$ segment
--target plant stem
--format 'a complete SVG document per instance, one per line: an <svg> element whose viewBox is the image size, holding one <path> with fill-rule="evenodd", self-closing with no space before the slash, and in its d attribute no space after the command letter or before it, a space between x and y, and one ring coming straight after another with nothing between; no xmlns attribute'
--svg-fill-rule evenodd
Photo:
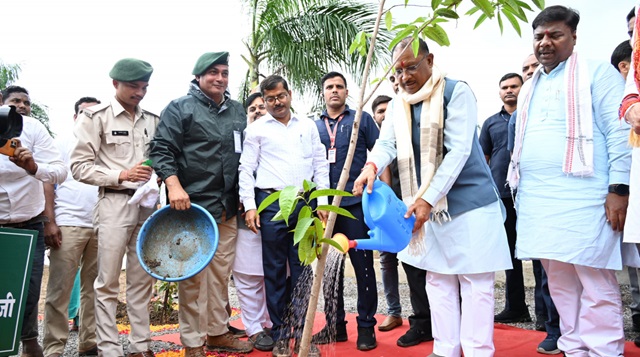
<svg viewBox="0 0 640 357"><path fill-rule="evenodd" d="M380 0L380 4L368 53L365 65L357 110L355 115L350 143L346 159L340 177L337 187L338 190L343 190L349 178L350 169L355 151L359 131L358 129L363 109L364 103L363 99L365 94L372 59L375 48L375 44L384 8L385 0ZM299 357L308 357L311 341L311 334L314 322L322 280L324 273L328 251L330 244L323 244L322 249L322 253L318 259L314 276L313 283L300 346ZM336 212L330 212L325 231L324 238L329 238L331 237L337 216ZM332 205L339 207L342 196L334 196Z"/></svg>

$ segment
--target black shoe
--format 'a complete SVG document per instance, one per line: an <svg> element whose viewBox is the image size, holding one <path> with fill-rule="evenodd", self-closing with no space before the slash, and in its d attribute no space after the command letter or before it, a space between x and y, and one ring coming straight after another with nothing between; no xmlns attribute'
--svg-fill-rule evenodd
<svg viewBox="0 0 640 357"><path fill-rule="evenodd" d="M408 347L417 345L423 342L431 341L434 339L430 331L428 332L421 331L416 329L410 328L406 333L397 340L397 345L401 347Z"/></svg>
<svg viewBox="0 0 640 357"><path fill-rule="evenodd" d="M357 349L362 351L366 351L371 350L377 347L377 344L375 335L375 331L374 327L358 327Z"/></svg>
<svg viewBox="0 0 640 357"><path fill-rule="evenodd" d="M640 335L638 336L634 339L634 342L635 346L640 347Z"/></svg>
<svg viewBox="0 0 640 357"><path fill-rule="evenodd" d="M312 343L320 345L327 344L334 342L344 342L348 340L348 336L346 326L346 322L337 324L334 330L326 326L319 332L312 336Z"/></svg>
<svg viewBox="0 0 640 357"><path fill-rule="evenodd" d="M632 315L632 331L636 332L640 332L640 314L635 314L637 315Z"/></svg>
<svg viewBox="0 0 640 357"><path fill-rule="evenodd" d="M228 325L228 329L234 337L238 338L247 337L246 332L247 331L237 328L236 328L230 325Z"/></svg>
<svg viewBox="0 0 640 357"><path fill-rule="evenodd" d="M504 310L498 314L494 316L494 322L503 323L512 323L527 322L531 322L532 320L528 311L521 312Z"/></svg>
<svg viewBox="0 0 640 357"><path fill-rule="evenodd" d="M538 331L545 332L546 330L546 323L545 325L546 318L543 316L538 316L536 317L535 326L535 330Z"/></svg>

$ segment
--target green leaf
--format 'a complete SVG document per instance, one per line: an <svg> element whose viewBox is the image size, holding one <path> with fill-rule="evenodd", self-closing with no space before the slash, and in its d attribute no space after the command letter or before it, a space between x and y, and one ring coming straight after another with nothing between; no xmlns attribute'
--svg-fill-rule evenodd
<svg viewBox="0 0 640 357"><path fill-rule="evenodd" d="M525 14L523 9L513 0L503 0L506 1L502 7L502 12L506 14L505 12L508 12L518 18L522 21L525 22L527 21L526 14Z"/></svg>
<svg viewBox="0 0 640 357"><path fill-rule="evenodd" d="M357 50L359 45L359 41L358 43L357 39L354 39L349 48L348 52L351 54Z"/></svg>
<svg viewBox="0 0 640 357"><path fill-rule="evenodd" d="M504 9L503 7L502 12L511 24L518 34L520 36L522 36L520 26L518 22L511 12L510 14L510 12L505 8Z"/></svg>
<svg viewBox="0 0 640 357"><path fill-rule="evenodd" d="M274 216L271 220L272 221L277 221L284 220L284 218L280 209Z"/></svg>
<svg viewBox="0 0 640 357"><path fill-rule="evenodd" d="M476 13L476 12L480 10L480 8L476 6L475 6L470 9L470 10L465 13L465 15L472 15Z"/></svg>
<svg viewBox="0 0 640 357"><path fill-rule="evenodd" d="M257 211L257 214L259 214L267 207L277 200L280 196L280 191L278 191L271 194L264 199L260 205Z"/></svg>
<svg viewBox="0 0 640 357"><path fill-rule="evenodd" d="M532 2L539 8L537 9L543 10L545 7L545 1L543 0L532 0Z"/></svg>
<svg viewBox="0 0 640 357"><path fill-rule="evenodd" d="M419 29L416 29L416 33L415 31L413 35L414 40L412 42L412 50L415 58L416 57L417 59L419 52L419 44L420 46L418 39L417 40L419 33Z"/></svg>
<svg viewBox="0 0 640 357"><path fill-rule="evenodd" d="M410 25L406 27L403 30L396 34L396 36L391 42L388 48L393 49L396 45L398 43L408 36L416 29L416 25Z"/></svg>
<svg viewBox="0 0 640 357"><path fill-rule="evenodd" d="M294 210L298 200L297 198L298 192L298 188L294 186L288 186L281 190L279 199L279 203L280 209L284 218L285 224L289 225L288 224L288 218Z"/></svg>
<svg viewBox="0 0 640 357"><path fill-rule="evenodd" d="M307 239L304 239L299 242L298 247L298 253L299 259L303 265L309 265L304 262L306 262L306 258L310 250L312 250L311 240Z"/></svg>
<svg viewBox="0 0 640 357"><path fill-rule="evenodd" d="M308 236L313 234L314 230L309 230L310 226L314 223L314 219L310 217L305 217L307 218L303 218L297 222L294 232L294 244L298 244L302 239L306 239Z"/></svg>
<svg viewBox="0 0 640 357"><path fill-rule="evenodd" d="M480 15L480 16L476 22L474 26L474 29L478 28L487 18L487 17L484 13Z"/></svg>
<svg viewBox="0 0 640 357"><path fill-rule="evenodd" d="M309 184L310 182L308 180L304 179L303 182L303 190L306 192L310 191L310 187Z"/></svg>
<svg viewBox="0 0 640 357"><path fill-rule="evenodd" d="M529 11L533 11L531 7L526 3L522 1L519 0L515 0L516 4L521 8L523 8Z"/></svg>
<svg viewBox="0 0 640 357"><path fill-rule="evenodd" d="M473 4L480 8L485 15L490 18L492 18L494 14L494 7L489 0L470 0L474 3Z"/></svg>
<svg viewBox="0 0 640 357"><path fill-rule="evenodd" d="M431 6L434 11L442 2L442 0L432 0L431 2Z"/></svg>
<svg viewBox="0 0 640 357"><path fill-rule="evenodd" d="M385 15L385 24L387 31L391 31L392 25L393 25L393 21L392 14L390 10L388 10Z"/></svg>
<svg viewBox="0 0 640 357"><path fill-rule="evenodd" d="M437 24L431 24L433 25L428 27L423 30L423 35L424 35L432 40L442 46L450 46L450 41L446 32L442 27Z"/></svg>
<svg viewBox="0 0 640 357"><path fill-rule="evenodd" d="M502 19L499 11L497 14L497 18L500 30L501 35L503 32L503 24Z"/></svg>
<svg viewBox="0 0 640 357"><path fill-rule="evenodd" d="M319 240L319 243L325 243L330 245L337 249L339 251L343 253L347 253L344 251L343 251L341 246L336 242L332 239L328 239L324 238Z"/></svg>
<svg viewBox="0 0 640 357"><path fill-rule="evenodd" d="M317 238L322 238L324 235L325 231L323 223L318 217L314 217L314 223L313 227L315 228Z"/></svg>
<svg viewBox="0 0 640 357"><path fill-rule="evenodd" d="M343 208L334 206L332 205L319 205L315 210L331 211L341 215L344 216L354 219L356 219L349 211Z"/></svg>
<svg viewBox="0 0 640 357"><path fill-rule="evenodd" d="M298 222L303 219L305 218L309 218L313 217L313 212L310 206L306 205L300 209L298 216Z"/></svg>
<svg viewBox="0 0 640 357"><path fill-rule="evenodd" d="M441 16L446 18L457 19L459 18L459 15L454 11L450 9L446 8L443 8L436 10L434 13L435 16Z"/></svg>
<svg viewBox="0 0 640 357"><path fill-rule="evenodd" d="M320 189L312 192L309 197L309 200L312 200L322 196L342 196L351 197L354 195L351 193L346 191L334 189Z"/></svg>

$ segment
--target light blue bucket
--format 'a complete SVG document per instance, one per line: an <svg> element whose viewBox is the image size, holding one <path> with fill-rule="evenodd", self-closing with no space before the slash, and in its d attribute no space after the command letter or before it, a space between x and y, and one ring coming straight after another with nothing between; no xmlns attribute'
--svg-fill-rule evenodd
<svg viewBox="0 0 640 357"><path fill-rule="evenodd" d="M145 222L139 232L136 246L139 261L144 270L153 277L165 281L173 282L184 280L194 276L204 269L211 261L217 249L219 238L219 231L215 221L208 211L198 205L192 203L190 209L181 211L172 209L167 205L152 214Z"/></svg>

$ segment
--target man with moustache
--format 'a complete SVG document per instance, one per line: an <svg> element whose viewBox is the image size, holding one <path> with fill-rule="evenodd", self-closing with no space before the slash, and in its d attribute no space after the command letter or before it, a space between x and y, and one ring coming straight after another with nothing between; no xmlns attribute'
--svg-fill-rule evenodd
<svg viewBox="0 0 640 357"><path fill-rule="evenodd" d="M525 60L523 63L522 68L522 75L524 82L525 82L532 77L535 70L539 65L539 63L537 59L534 54L530 54Z"/></svg>
<svg viewBox="0 0 640 357"><path fill-rule="evenodd" d="M263 80L259 86L265 101L268 114L248 127L240 161L240 197L245 209L245 222L248 228L256 233L260 229L262 236L262 253L268 311L273 324L271 335L276 344L273 350L273 357L291 356L289 341L293 336L298 340L301 336L305 309L297 309L291 318L296 323L292 331L285 324L285 316L292 313L293 307L306 306L306 297L295 297L293 293L303 273L310 273L310 267L301 265L298 255L298 247L293 244L293 230L297 223L298 214L303 205L300 201L288 221L288 226L284 220L271 221L279 210L278 204L269 205L259 216L255 210L264 199L272 193L289 186L302 187L304 180L316 182L318 190L329 188L329 165L327 161L325 148L320 140L317 128L313 121L295 116L291 111L291 92L285 79L277 75L272 75ZM327 211L317 211L319 218L324 222L327 217ZM312 344L310 356L319 356L319 350ZM320 205L327 204L327 197L321 197L317 200ZM287 265L290 271L290 288L287 287Z"/></svg>
<svg viewBox="0 0 640 357"><path fill-rule="evenodd" d="M624 354L624 339L621 296L615 273L622 268L621 233L624 225L628 199L630 152L626 142L630 127L615 120L624 86L621 76L607 63L584 60L574 50L580 16L576 11L562 6L549 6L532 21L534 53L541 65L521 90L516 125L514 147L508 178L512 190L517 189L516 206L518 213L516 253L519 259L540 259L548 278L549 290L560 316L561 335L557 341L556 351L563 351L568 356L619 356ZM556 337L547 332L549 343L547 347L553 347Z"/></svg>
<svg viewBox="0 0 640 357"><path fill-rule="evenodd" d="M28 94L24 88L11 86L0 93L0 105L2 105L4 94L11 100L6 104L17 106L17 112L22 115L23 127L18 146L12 156L0 155L0 228L14 228L34 230L38 232L35 242L35 252L32 265L20 339L22 344L22 357L43 357L43 351L38 342L38 302L40 298L41 282L43 273L45 244L49 243L45 237L44 223L48 221L44 211L46 205L43 185L53 185L62 183L67 178L67 171L53 140L44 126L37 120L28 116L30 109Z"/></svg>
<svg viewBox="0 0 640 357"><path fill-rule="evenodd" d="M321 140L326 149L329 165L330 188L336 189L347 155L356 112L346 105L348 91L345 77L337 72L329 72L322 77L321 82L326 108L316 123ZM377 295L369 292L377 290L375 274L373 267L373 251L350 249L348 253L355 272L358 294L357 339L356 346L358 350L366 351L377 347L374 327L376 323L375 314L377 307ZM313 341L319 344L327 344L334 341L341 342L347 341L348 337L346 327L343 293L344 287L344 259L338 273L337 302L333 297L334 291L326 284L324 291L327 326L313 337ZM368 151L372 149L379 134L379 130L371 115L363 111L358 130L358 138L348 179L344 191L351 191L355 180L366 161ZM334 233L342 233L350 239L359 239L367 236L369 228L365 223L360 197L343 197L340 206L350 212L357 220L340 215L336 218Z"/></svg>
<svg viewBox="0 0 640 357"><path fill-rule="evenodd" d="M209 351L248 353L253 349L251 342L241 341L230 332L227 325L230 316L226 309L228 302L228 282L235 255L237 228L236 215L238 211L238 168L241 150L241 136L246 126L246 118L242 104L229 98L226 92L229 79L229 52L209 52L200 56L191 72L195 77L186 96L173 100L162 112L156 134L151 144L150 158L159 177L164 180L168 190L168 199L173 209L182 210L189 209L192 202L205 208L217 221L219 232L219 244L213 259L205 269L194 277L181 281L178 285L180 308L179 313L181 340L186 349L185 356L204 357L203 340ZM207 298L206 310L199 306L198 297L203 289ZM200 314L206 314L206 326L200 326Z"/></svg>
<svg viewBox="0 0 640 357"><path fill-rule="evenodd" d="M232 267L234 283L241 309L241 318L249 340L257 350L268 351L273 350L274 342L268 331L272 325L267 309L262 256L262 240L260 232L255 233L246 226L244 218L244 210L240 205L237 217L238 230L236 246L236 255ZM245 106L247 114L247 125L251 124L262 117L267 113L264 100L260 92L255 92L248 96L245 102Z"/></svg>
<svg viewBox="0 0 640 357"><path fill-rule="evenodd" d="M502 224L501 203L476 135L477 113L475 97L466 83L446 78L434 63L434 56L420 38L417 58L411 50L412 36L402 40L392 51L400 93L390 106L380 136L361 174L354 184L354 194L361 194L365 183L370 191L379 168L385 168L397 155L403 201L409 206L405 218L415 213L414 235L408 247L398 254L398 258L426 271L426 287L431 308L434 343L433 352L430 356L458 357L462 354L477 356L493 356L495 351L493 340L494 295L495 271L510 269L509 248Z"/></svg>
<svg viewBox="0 0 640 357"><path fill-rule="evenodd" d="M95 294L93 286L98 270L97 261L98 239L93 226L93 211L98 199L98 191L97 187L75 181L70 172L67 179L55 189L55 215L52 222L61 231L60 240L51 246L48 284L44 318L44 352L47 357L58 357L63 354L69 333L68 322L69 318L68 313L74 282L78 273L81 278L81 295L78 289L81 301L80 322L78 333L78 353L80 357L97 355L95 315ZM56 138L63 160L70 171L70 155L76 140L72 137ZM75 114L72 119L76 120L80 111L101 103L94 97L82 97L74 105Z"/></svg>
<svg viewBox="0 0 640 357"><path fill-rule="evenodd" d="M71 169L74 179L80 182L99 187L98 203L94 217L94 226L98 231L98 275L94 286L96 297L96 332L99 355L106 357L124 356L123 348L119 344L119 336L116 324L117 297L119 292L119 278L123 257L126 253L127 311L131 324L131 332L129 336L129 357L150 357L154 355L150 348L151 339L148 306L151 297L153 280L140 265L136 251L136 243L139 230L153 210L142 206L127 204L137 189L151 178L153 168L141 164L147 159L148 147L159 119L155 114L140 108L139 104L146 94L153 69L149 63L138 59L126 58L116 62L109 74L115 89L115 98L108 102L87 108L78 115L74 132L78 141L71 155Z"/></svg>

